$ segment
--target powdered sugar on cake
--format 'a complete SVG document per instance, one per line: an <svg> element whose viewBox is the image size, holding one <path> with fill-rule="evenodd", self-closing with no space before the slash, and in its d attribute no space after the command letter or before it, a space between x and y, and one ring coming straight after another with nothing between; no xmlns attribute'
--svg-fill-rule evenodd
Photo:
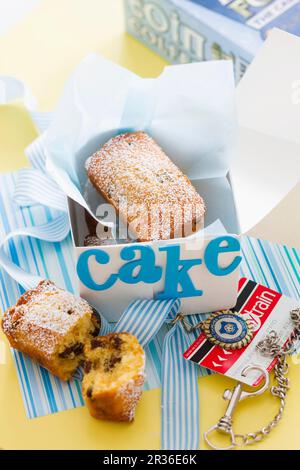
<svg viewBox="0 0 300 470"><path fill-rule="evenodd" d="M18 323L18 328L25 332L26 328L35 333L36 342L41 343L44 351L51 353L56 343L55 338L50 336L48 332L54 332L59 336L63 336L67 332L77 323L79 318L83 316L88 312L92 312L91 308L85 300L76 297L72 294L59 288L52 281L42 281L36 288L26 292L20 298L15 306L10 309L4 319L5 327L9 329L14 328L14 324Z"/></svg>
<svg viewBox="0 0 300 470"><path fill-rule="evenodd" d="M108 141L102 148L86 161L86 168L91 181L107 200L113 204L122 216L126 213L128 222L136 222L143 226L151 225L151 234L150 239L168 239L173 232L184 223L191 223L204 218L205 206L203 200L185 175L171 161L153 139L143 131L116 136Z"/></svg>
<svg viewBox="0 0 300 470"><path fill-rule="evenodd" d="M55 286L53 283L45 281L36 291L36 294L32 296L28 303L21 306L20 307L21 312L25 315L28 322L44 328L48 328L59 333L63 334L67 331L69 331L71 326L77 322L79 317L83 316L86 312L91 310L91 309L88 303L82 299L76 297L72 294Z"/></svg>

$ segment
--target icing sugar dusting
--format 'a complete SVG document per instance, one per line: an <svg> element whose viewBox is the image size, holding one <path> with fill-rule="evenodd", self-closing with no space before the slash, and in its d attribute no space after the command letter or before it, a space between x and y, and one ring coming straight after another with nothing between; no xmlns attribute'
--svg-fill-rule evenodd
<svg viewBox="0 0 300 470"><path fill-rule="evenodd" d="M8 331L17 329L19 335L23 335L29 338L34 338L36 345L46 353L51 353L56 345L57 339L69 331L78 321L82 317L88 313L92 313L92 309L85 300L76 297L72 294L59 288L51 281L46 280L41 282L37 287L26 292L21 296L16 305L12 307L4 314L3 323L4 330Z"/></svg>
<svg viewBox="0 0 300 470"><path fill-rule="evenodd" d="M140 240L149 240L174 238L175 233L184 224L191 224L203 218L205 210L204 202L189 180L167 156L151 137L144 132L140 131L132 133L123 134L113 138L104 145L102 149L87 159L86 168L90 179L94 185L108 201L112 203L119 212L122 218L126 218L129 223L134 222L133 230L138 234Z"/></svg>

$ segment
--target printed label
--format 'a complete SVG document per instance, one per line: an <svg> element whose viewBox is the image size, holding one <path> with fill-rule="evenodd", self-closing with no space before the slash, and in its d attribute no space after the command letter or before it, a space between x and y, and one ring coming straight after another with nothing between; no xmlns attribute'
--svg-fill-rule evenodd
<svg viewBox="0 0 300 470"><path fill-rule="evenodd" d="M232 310L240 313L250 319L253 325L254 332L254 336L250 344L239 350L227 351L220 347L214 345L207 340L205 334L201 333L197 340L192 344L184 354L185 358L209 369L237 380L256 387L260 382L262 378L258 371L251 371L247 377L243 377L241 374L245 367L252 364L259 365L265 368L270 372L275 365L277 361L268 357L264 357L258 352L256 347L259 341L266 337L272 330L276 331L281 340L281 344L285 344L291 333L293 328L289 313L293 309L299 306L297 300L286 297L275 291L245 278L241 278L239 286L239 292L236 305Z"/></svg>

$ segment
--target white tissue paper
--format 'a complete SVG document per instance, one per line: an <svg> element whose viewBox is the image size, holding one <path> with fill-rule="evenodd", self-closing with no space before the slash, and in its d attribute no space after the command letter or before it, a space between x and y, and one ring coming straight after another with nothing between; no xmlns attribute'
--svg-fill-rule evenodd
<svg viewBox="0 0 300 470"><path fill-rule="evenodd" d="M232 64L228 61L218 61L206 63L198 63L166 67L161 75L155 79L143 79L129 71L95 54L91 54L80 63L66 84L63 95L54 114L51 124L44 136L43 143L47 157L47 169L65 193L95 216L96 207L104 200L92 187L87 178L85 167L85 160L113 136L128 131L145 130L154 138L172 160L191 180L206 202L208 217L206 221L207 226L220 218L227 231L237 231L230 186L226 177L229 168L236 136L237 124L235 110L235 94ZM224 199L229 201L224 211ZM220 197L219 201L216 192Z"/></svg>

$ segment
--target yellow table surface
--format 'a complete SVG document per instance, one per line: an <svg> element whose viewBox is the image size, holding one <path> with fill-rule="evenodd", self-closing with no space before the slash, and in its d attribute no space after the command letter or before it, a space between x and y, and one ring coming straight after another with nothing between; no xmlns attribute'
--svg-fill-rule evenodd
<svg viewBox="0 0 300 470"><path fill-rule="evenodd" d="M0 74L13 75L25 81L32 89L42 110L52 110L61 92L64 82L76 64L89 52L96 51L143 76L157 76L165 65L161 59L123 32L123 18L120 0L45 0L13 29L0 39ZM92 419L85 408L81 408L31 420L26 417L16 373L6 341L1 332L0 337L0 448L7 449L160 449L160 390L144 392L134 424L103 423ZM18 105L0 106L0 171L9 171L17 169L27 164L23 151L27 144L33 140L36 132L25 110ZM291 369L291 386L283 422L265 442L250 448L263 449L300 449L300 435L298 431L300 419L299 395L300 385L300 369L294 360ZM225 410L226 404L221 398L224 389L235 384L231 381L216 375L198 380L201 400L200 421L202 432L215 423ZM235 416L235 427L237 432L254 431L267 423L277 410L278 402L267 391L263 396L240 403ZM201 449L205 447L201 441Z"/></svg>

